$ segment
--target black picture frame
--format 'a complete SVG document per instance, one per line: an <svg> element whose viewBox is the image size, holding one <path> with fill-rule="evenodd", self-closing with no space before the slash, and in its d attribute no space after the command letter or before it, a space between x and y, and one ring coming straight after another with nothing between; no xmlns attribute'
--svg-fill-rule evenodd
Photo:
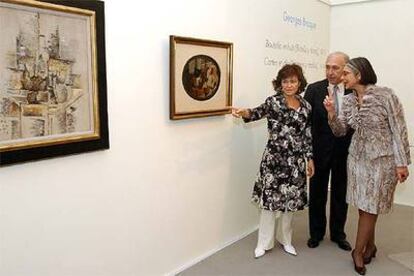
<svg viewBox="0 0 414 276"><path fill-rule="evenodd" d="M96 57L96 75L98 107L99 125L97 128L100 131L98 137L81 141L76 141L60 142L52 145L28 147L2 151L0 151L0 167L6 165L43 159L88 152L109 149L110 145L109 140L107 103L106 57L105 42L105 10L103 1L86 0L80 1L54 0L45 0L40 2L42 2L64 6L78 8L88 10L95 12L95 40L96 47L95 51Z"/></svg>

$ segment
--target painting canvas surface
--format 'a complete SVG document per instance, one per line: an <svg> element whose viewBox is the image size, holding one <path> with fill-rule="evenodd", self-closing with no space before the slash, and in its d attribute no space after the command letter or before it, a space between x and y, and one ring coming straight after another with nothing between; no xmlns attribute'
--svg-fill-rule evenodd
<svg viewBox="0 0 414 276"><path fill-rule="evenodd" d="M95 130L94 117L92 62L90 18L86 16L41 9L32 7L24 7L0 2L0 31L2 39L0 41L0 148L14 145L36 143L53 139L92 134Z"/></svg>

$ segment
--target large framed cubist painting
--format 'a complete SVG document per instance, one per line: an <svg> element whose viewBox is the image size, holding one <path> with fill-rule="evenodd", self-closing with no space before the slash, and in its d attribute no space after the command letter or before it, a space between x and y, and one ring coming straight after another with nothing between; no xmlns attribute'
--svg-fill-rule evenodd
<svg viewBox="0 0 414 276"><path fill-rule="evenodd" d="M0 0L0 165L4 165L33 160L109 148L107 112L105 54L104 25L104 6L102 1L54 1Z"/></svg>
<svg viewBox="0 0 414 276"><path fill-rule="evenodd" d="M170 119L174 120L226 114L230 113L232 102L232 67L233 47L232 43L175 36L170 36Z"/></svg>

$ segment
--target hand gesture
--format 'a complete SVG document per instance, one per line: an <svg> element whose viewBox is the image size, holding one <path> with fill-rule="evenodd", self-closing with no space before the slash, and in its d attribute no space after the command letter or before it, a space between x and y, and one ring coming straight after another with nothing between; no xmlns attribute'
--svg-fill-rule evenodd
<svg viewBox="0 0 414 276"><path fill-rule="evenodd" d="M402 183L407 179L409 174L407 166L403 166L405 167L397 167L396 170L396 174L399 182Z"/></svg>
<svg viewBox="0 0 414 276"><path fill-rule="evenodd" d="M239 108L232 108L232 115L237 118L243 117L244 118L249 118L250 116L250 111L249 109Z"/></svg>
<svg viewBox="0 0 414 276"><path fill-rule="evenodd" d="M325 98L323 102L325 108L329 114L334 114L336 113L335 108L335 102L333 97L333 93L329 87L328 90L328 94Z"/></svg>

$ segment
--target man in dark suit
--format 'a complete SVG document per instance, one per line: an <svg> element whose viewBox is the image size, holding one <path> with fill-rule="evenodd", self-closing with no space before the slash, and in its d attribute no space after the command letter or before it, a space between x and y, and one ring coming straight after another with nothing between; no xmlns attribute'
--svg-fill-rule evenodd
<svg viewBox="0 0 414 276"><path fill-rule="evenodd" d="M337 113L340 114L341 110L342 97L352 91L346 91L342 82L343 69L345 65L350 59L347 55L341 52L334 52L327 57L326 64L326 79L309 85L305 93L305 98L312 106L312 116L311 118L312 126L313 149L315 169L315 175L310 179L309 196L309 218L310 238L308 241L308 247L313 248L317 247L324 237L327 223L326 210L329 176L331 180L330 216L329 221L330 237L333 242L337 243L340 248L348 251L352 249L349 243L346 239L346 235L344 231L348 206L346 202L347 170L347 155L352 133L349 133L344 137L339 138L334 136L328 124L327 112L324 107L323 101L328 93L328 88L336 99L337 106L336 107Z"/></svg>

